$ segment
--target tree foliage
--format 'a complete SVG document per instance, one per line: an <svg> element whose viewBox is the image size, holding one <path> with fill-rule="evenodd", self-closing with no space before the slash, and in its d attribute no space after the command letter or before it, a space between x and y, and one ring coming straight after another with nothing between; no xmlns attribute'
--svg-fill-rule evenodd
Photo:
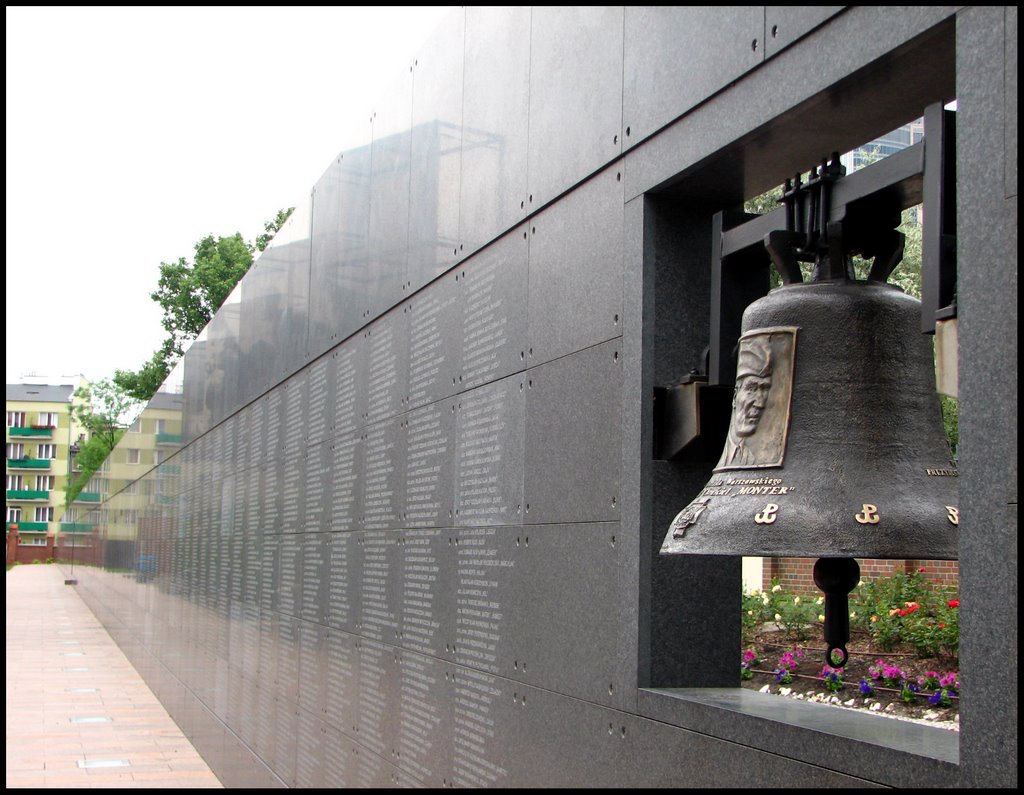
<svg viewBox="0 0 1024 795"><path fill-rule="evenodd" d="M109 378L88 385L84 385L75 390L72 408L75 418L85 429L88 438L80 447L75 459L81 472L69 483L65 493L65 507L69 506L89 481L116 445L140 406L139 402Z"/></svg>
<svg viewBox="0 0 1024 795"><path fill-rule="evenodd" d="M161 346L139 370L117 370L113 382L125 393L138 400L147 401L165 380L189 343L196 338L252 265L254 252L264 250L292 213L293 207L279 210L274 219L264 224L264 233L257 236L255 244L247 243L239 233L225 237L206 236L196 243L192 262L183 257L174 262L161 263L157 288L150 296L163 310L162 324L167 336Z"/></svg>

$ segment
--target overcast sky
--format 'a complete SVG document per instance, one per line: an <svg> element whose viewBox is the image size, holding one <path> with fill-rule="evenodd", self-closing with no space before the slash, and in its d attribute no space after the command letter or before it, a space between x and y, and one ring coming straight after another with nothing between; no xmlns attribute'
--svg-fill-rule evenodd
<svg viewBox="0 0 1024 795"><path fill-rule="evenodd" d="M404 8L35 8L6 7L7 216L6 305L6 383L33 382L68 383L78 373L94 380L140 366L163 341L160 309L148 296L156 287L160 262L192 257L194 244L205 235L240 234L252 241L279 209L296 204L350 140L345 130L369 117L374 105L411 62L423 42L454 7Z"/></svg>

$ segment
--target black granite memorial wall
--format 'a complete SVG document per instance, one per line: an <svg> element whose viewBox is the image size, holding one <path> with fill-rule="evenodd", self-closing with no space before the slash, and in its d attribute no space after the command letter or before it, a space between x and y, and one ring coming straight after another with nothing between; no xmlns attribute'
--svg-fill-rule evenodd
<svg viewBox="0 0 1024 795"><path fill-rule="evenodd" d="M761 7L459 8L425 45L364 123L363 141L339 154L142 415L142 432L152 435L153 465L132 469L112 455L106 501L92 514L104 566L81 567L79 590L227 786L1004 786L1016 784L1016 697L996 675L1016 654L1016 385L1005 364L1016 360L1016 14L1015 8ZM712 214L733 208L836 149L850 149L921 115L925 105L958 99L962 571L964 696L960 734L739 690L739 560L660 558L656 553L672 515L707 481L707 467L652 460L653 387L694 367L709 339Z"/></svg>

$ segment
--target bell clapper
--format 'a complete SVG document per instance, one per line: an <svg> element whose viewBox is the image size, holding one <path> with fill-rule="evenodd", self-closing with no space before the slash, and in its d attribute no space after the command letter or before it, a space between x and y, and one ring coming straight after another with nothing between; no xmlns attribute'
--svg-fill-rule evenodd
<svg viewBox="0 0 1024 795"><path fill-rule="evenodd" d="M846 648L850 635L848 595L857 584L860 578L860 567L853 558L821 558L816 561L813 570L813 579L816 585L825 594L824 611L824 637L826 645L826 662L834 668L843 668L848 660L848 653Z"/></svg>

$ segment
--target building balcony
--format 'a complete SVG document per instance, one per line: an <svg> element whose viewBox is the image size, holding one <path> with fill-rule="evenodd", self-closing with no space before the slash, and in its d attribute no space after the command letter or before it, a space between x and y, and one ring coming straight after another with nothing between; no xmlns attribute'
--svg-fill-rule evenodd
<svg viewBox="0 0 1024 795"><path fill-rule="evenodd" d="M41 439L48 439L52 438L54 429L51 427L12 427L8 429L10 437L27 437Z"/></svg>
<svg viewBox="0 0 1024 795"><path fill-rule="evenodd" d="M44 502L49 500L50 492L42 490L7 490L5 498L9 501L40 501Z"/></svg>
<svg viewBox="0 0 1024 795"><path fill-rule="evenodd" d="M74 522L62 522L60 525L60 529L62 533L91 533L93 529L93 524Z"/></svg>
<svg viewBox="0 0 1024 795"><path fill-rule="evenodd" d="M51 466L51 459L46 459L16 458L18 459L7 459L7 469L13 469L49 470Z"/></svg>
<svg viewBox="0 0 1024 795"><path fill-rule="evenodd" d="M44 533L48 532L48 522L31 522L20 521L16 522L7 522L7 532L15 528L20 534L29 533Z"/></svg>
<svg viewBox="0 0 1024 795"><path fill-rule="evenodd" d="M177 447L181 445L181 440L182 438L180 434L160 433L156 433L155 438L156 444L160 446L173 446Z"/></svg>
<svg viewBox="0 0 1024 795"><path fill-rule="evenodd" d="M97 503L101 502L101 494L97 492L87 492L83 491L78 494L75 499L75 502Z"/></svg>

